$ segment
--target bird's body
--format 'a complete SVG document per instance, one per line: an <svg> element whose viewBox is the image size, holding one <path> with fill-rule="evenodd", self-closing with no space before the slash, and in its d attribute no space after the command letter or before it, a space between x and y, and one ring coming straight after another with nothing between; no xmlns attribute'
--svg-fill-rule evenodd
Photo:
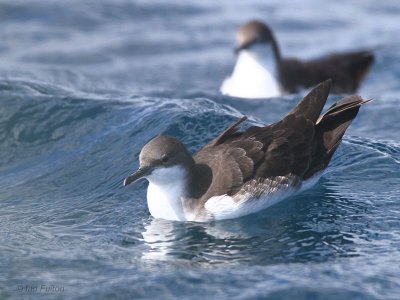
<svg viewBox="0 0 400 300"><path fill-rule="evenodd" d="M280 66L280 75L281 85L285 92L294 93L304 88L308 88L313 86L317 83L328 78L332 78L332 87L331 92L336 93L351 93L356 91L359 87L362 81L368 72L373 60L373 54L368 50L345 53L337 53L328 55L321 58L307 61L293 58L282 59Z"/></svg>
<svg viewBox="0 0 400 300"><path fill-rule="evenodd" d="M150 182L147 195L149 210L154 217L182 221L205 221L235 218L262 210L314 184L320 177L338 146L345 131L356 116L360 106L366 102L357 96L351 96L343 99L334 105L321 117L320 114L328 96L331 83L326 81L315 88L285 117L281 121L265 127L252 126L243 132L239 131L240 125L246 118L242 118L192 156L183 144L173 137L159 136L144 146L140 155L140 167L138 171L125 179L125 185L145 176Z"/></svg>
<svg viewBox="0 0 400 300"><path fill-rule="evenodd" d="M237 61L232 75L223 82L220 89L223 94L236 97L249 98L261 98L276 97L286 93L294 93L304 89L308 89L325 80L332 79L332 93L348 93L355 92L359 87L363 79L371 67L374 57L370 51L357 51L345 53L334 53L317 59L307 60L292 58L282 58L277 42L271 30L263 23L259 21L251 21L242 26L238 32L238 38L239 44ZM265 73L270 74L273 78L265 77ZM245 61L242 57L252 57ZM251 67L255 65L259 68Z"/></svg>

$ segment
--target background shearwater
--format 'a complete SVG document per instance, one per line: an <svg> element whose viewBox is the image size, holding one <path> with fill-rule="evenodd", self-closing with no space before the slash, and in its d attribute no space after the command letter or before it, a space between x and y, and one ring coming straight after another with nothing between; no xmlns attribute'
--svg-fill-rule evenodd
<svg viewBox="0 0 400 300"><path fill-rule="evenodd" d="M277 41L271 29L263 22L259 20L252 20L242 25L237 32L238 46L235 51L238 57L232 74L225 79L220 89L223 94L236 97L249 98L261 98L276 97L285 93L293 93L311 87L324 80L332 79L333 84L332 93L348 93L356 91L371 67L374 57L373 53L367 50L338 53L334 53L315 59L308 60L295 58L283 58Z"/></svg>

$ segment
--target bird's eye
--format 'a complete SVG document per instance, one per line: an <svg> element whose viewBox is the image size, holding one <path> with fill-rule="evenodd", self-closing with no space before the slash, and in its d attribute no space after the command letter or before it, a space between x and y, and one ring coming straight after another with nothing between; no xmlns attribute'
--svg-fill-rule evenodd
<svg viewBox="0 0 400 300"><path fill-rule="evenodd" d="M169 161L169 157L165 154L163 154L161 158L161 160L163 163L167 163Z"/></svg>

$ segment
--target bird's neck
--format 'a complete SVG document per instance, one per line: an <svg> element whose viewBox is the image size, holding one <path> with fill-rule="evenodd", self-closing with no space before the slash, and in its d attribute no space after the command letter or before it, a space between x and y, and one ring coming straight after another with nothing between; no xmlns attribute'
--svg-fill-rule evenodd
<svg viewBox="0 0 400 300"><path fill-rule="evenodd" d="M229 92L225 93L233 96L247 98L256 98L275 97L281 95L281 92L279 84L279 64L272 46L261 45L256 48L252 47L252 48L240 51L233 73L229 80L230 82Z"/></svg>

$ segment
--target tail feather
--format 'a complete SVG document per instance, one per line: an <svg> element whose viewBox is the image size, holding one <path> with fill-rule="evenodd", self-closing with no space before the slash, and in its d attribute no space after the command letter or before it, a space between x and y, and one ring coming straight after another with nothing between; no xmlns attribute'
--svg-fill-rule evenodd
<svg viewBox="0 0 400 300"><path fill-rule="evenodd" d="M345 62L348 70L352 75L358 88L361 82L364 78L368 72L374 60L374 55L372 52L368 51L361 51L351 54L353 55L349 55L349 59Z"/></svg>
<svg viewBox="0 0 400 300"><path fill-rule="evenodd" d="M316 123L318 125L321 121L322 120L327 121L327 119L330 119L335 117L345 111L354 108L358 108L362 105L371 101L372 101L372 99L364 100L359 96L348 96L332 105L324 114L319 117Z"/></svg>
<svg viewBox="0 0 400 300"><path fill-rule="evenodd" d="M331 106L317 121L315 133L315 143L314 154L315 158L312 162L310 168L304 176L304 178L308 178L320 171L326 168L340 143L345 132L357 115L361 105L366 104L372 100L364 100L358 96L348 96Z"/></svg>

